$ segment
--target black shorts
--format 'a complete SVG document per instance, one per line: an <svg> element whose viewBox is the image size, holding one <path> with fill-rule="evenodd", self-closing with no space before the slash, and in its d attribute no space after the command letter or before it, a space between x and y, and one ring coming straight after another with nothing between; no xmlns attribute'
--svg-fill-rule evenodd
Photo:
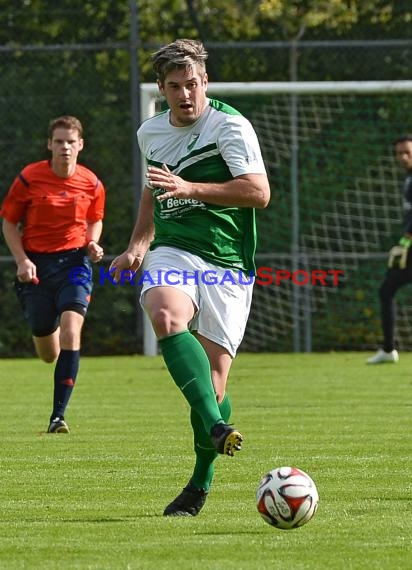
<svg viewBox="0 0 412 570"><path fill-rule="evenodd" d="M40 337L52 334L58 327L61 314L66 310L73 310L85 316L90 302L93 285L91 263L83 248L54 253L34 253L26 252L31 261L36 265L39 284L23 283L16 280L14 284L14 288L20 303L23 309L24 315L31 327L32 335Z"/></svg>

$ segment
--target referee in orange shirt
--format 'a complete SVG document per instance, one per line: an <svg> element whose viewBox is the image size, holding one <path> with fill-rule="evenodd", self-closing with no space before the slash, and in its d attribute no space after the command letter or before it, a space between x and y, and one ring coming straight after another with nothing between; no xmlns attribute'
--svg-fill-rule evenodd
<svg viewBox="0 0 412 570"><path fill-rule="evenodd" d="M103 249L98 243L101 235L105 198L105 190L102 183L92 171L77 163L78 156L84 145L82 124L75 116L61 116L49 122L47 147L51 153L51 159L29 164L21 171L12 184L1 206L0 214L3 218L2 228L5 240L17 266L15 290L31 329L34 345L38 356L45 362L55 362L53 408L47 432L52 433L69 433L69 428L65 419L65 412L78 374L82 328L93 288L91 262L99 262L103 256Z"/></svg>

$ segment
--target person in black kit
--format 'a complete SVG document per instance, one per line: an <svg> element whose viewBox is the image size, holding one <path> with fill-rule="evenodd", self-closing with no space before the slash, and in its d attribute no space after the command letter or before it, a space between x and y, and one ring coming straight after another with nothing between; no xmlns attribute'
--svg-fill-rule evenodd
<svg viewBox="0 0 412 570"><path fill-rule="evenodd" d="M406 176L403 188L403 209L404 213L403 228L404 233L397 244L389 251L388 268L386 275L379 289L379 295L381 311L381 318L383 333L383 345L374 356L367 359L367 364L376 364L388 362L396 363L399 359L399 355L394 345L395 310L394 299L396 293L400 287L412 282L412 161L412 133L399 137L395 142L396 157L399 163L406 171Z"/></svg>

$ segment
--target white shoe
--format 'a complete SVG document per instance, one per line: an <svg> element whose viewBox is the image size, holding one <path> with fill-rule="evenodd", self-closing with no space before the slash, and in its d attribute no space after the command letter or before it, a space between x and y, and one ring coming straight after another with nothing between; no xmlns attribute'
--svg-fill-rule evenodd
<svg viewBox="0 0 412 570"><path fill-rule="evenodd" d="M379 349L374 356L367 359L366 364L376 364L388 362L393 362L395 363L399 361L399 356L398 351L394 349L390 352L387 352L382 349Z"/></svg>

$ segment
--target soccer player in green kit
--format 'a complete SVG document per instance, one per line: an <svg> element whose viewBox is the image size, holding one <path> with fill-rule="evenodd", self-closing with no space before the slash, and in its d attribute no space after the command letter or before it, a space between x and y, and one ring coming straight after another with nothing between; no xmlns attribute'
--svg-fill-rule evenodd
<svg viewBox="0 0 412 570"><path fill-rule="evenodd" d="M144 187L136 223L127 249L113 261L110 268L115 279L119 282L123 271L137 271L145 258L145 273L151 279L143 279L141 303L152 323L164 360L173 379L190 405L190 419L194 435L195 466L188 483L183 490L165 509L164 516L196 516L204 505L213 477L215 460L219 454L233 455L240 450L243 437L229 422L231 406L226 387L230 367L244 334L251 303L256 242L255 208L266 208L270 198L270 188L256 134L249 121L233 108L221 102L207 97L208 78L205 63L208 55L202 43L195 40L179 39L163 47L153 55L153 67L160 92L166 99L169 109L145 121L137 132L139 146L147 161L147 183Z"/></svg>

